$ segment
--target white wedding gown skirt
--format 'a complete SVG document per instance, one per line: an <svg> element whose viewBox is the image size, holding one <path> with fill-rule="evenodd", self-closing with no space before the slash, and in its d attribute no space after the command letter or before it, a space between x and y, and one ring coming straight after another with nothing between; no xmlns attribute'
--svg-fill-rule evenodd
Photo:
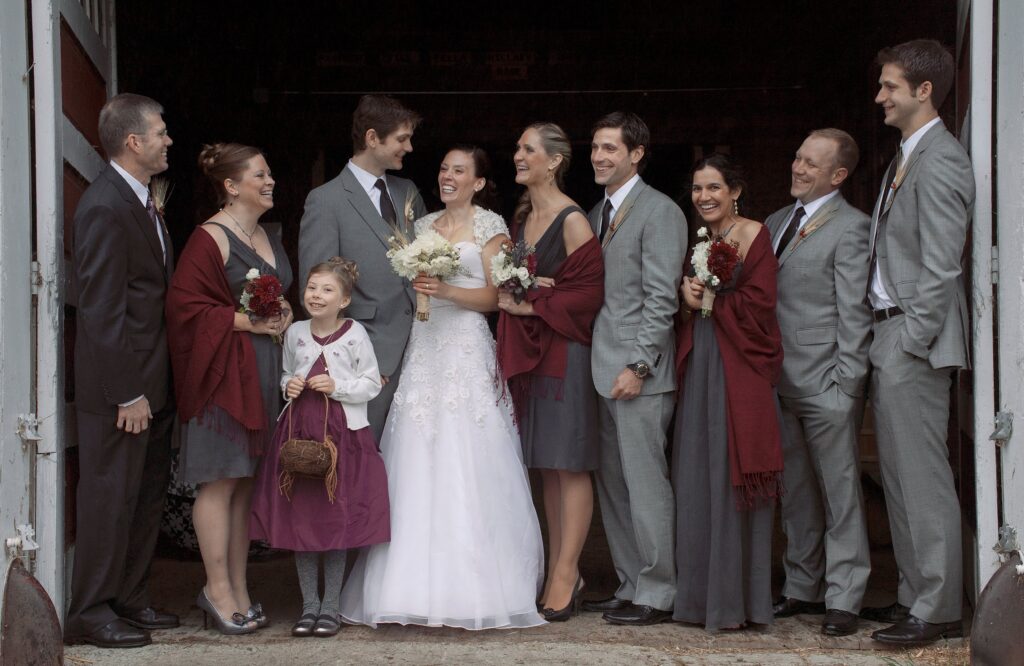
<svg viewBox="0 0 1024 666"><path fill-rule="evenodd" d="M391 541L362 551L342 595L342 616L348 622L365 624L394 623L479 629L529 627L545 623L536 610L536 599L543 577L543 546L510 404L495 380L495 345L484 316L440 299L432 299L429 322L414 322L398 386L381 441L391 504ZM484 285L480 249L475 243L459 243L463 267L470 272L448 280L457 286L476 287Z"/></svg>

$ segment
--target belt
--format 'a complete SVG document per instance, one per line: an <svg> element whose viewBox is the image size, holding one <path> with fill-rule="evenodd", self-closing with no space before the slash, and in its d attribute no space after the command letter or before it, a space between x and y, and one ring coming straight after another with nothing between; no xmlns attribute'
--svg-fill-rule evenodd
<svg viewBox="0 0 1024 666"><path fill-rule="evenodd" d="M897 306L879 310L873 310L872 315L875 322L879 322L887 320L896 316L906 314Z"/></svg>

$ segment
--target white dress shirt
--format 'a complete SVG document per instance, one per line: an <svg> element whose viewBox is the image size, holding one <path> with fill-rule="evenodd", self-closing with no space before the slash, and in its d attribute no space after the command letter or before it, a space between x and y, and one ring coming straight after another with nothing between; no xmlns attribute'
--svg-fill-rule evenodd
<svg viewBox="0 0 1024 666"><path fill-rule="evenodd" d="M612 205L609 217L609 223L614 219L621 205L630 192L640 180L639 174L634 174L634 176L627 181L610 196L605 191L605 201L610 201ZM602 201L602 210L604 205Z"/></svg>
<svg viewBox="0 0 1024 666"><path fill-rule="evenodd" d="M386 183L386 176L375 176L369 172L355 164L352 160L348 160L347 167L352 173L361 186L366 192L377 212L383 216L380 205L381 195L380 190L376 188L375 184L379 178L384 178Z"/></svg>
<svg viewBox="0 0 1024 666"><path fill-rule="evenodd" d="M896 307L896 304L886 291L881 273L881 262L876 261L869 292L869 299L873 310L881 310ZM909 137L901 142L900 146L903 156L902 160L904 164L908 162L914 150L925 133L942 120L938 116L917 130ZM879 198L880 203L886 193L880 191ZM881 187L885 187L884 181ZM881 215L881 209L877 213Z"/></svg>
<svg viewBox="0 0 1024 666"><path fill-rule="evenodd" d="M794 233L798 233L821 207L832 199L838 194L839 190L833 190L833 191L808 203L804 203L799 199L796 200L793 210L785 223L781 228L783 230L787 229L792 220L792 217L798 208L803 207L804 211L804 215ZM780 233L773 243L773 249L777 252L778 248L778 244L781 240L783 234Z"/></svg>

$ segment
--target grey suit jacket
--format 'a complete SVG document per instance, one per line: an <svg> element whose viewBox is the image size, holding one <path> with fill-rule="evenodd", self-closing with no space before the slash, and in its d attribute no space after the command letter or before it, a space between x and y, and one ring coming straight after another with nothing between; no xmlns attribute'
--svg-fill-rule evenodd
<svg viewBox="0 0 1024 666"><path fill-rule="evenodd" d="M359 277L346 314L364 325L373 344L381 373L386 376L393 374L400 365L412 324L415 295L410 283L396 275L386 257L391 228L383 219L351 171L346 166L337 177L311 191L307 198L299 234L299 273L300 295L311 267L334 256L340 256L357 262ZM413 221L424 215L426 210L418 191L411 181L387 174L387 185L400 218L407 217L406 226L409 236L413 235Z"/></svg>
<svg viewBox="0 0 1024 666"><path fill-rule="evenodd" d="M653 366L650 375L644 380L641 394L648 395L672 391L676 389L674 316L678 309L678 291L686 248L687 230L684 213L672 200L640 180L626 197L616 214L616 231L605 239L603 254L605 265L605 301L595 321L592 348L592 370L595 386L600 396L609 397L615 379L628 364L642 360ZM596 234L599 229L603 200L590 211L589 218Z"/></svg>
<svg viewBox="0 0 1024 666"><path fill-rule="evenodd" d="M864 301L864 288L870 271L866 259L869 243L870 218L838 194L820 208L804 225L805 236L796 235L779 258L777 316L782 335L784 361L778 388L780 396L796 398L821 394L835 382L843 392L854 397L862 397L868 370L868 354L872 321L870 308ZM793 204L771 214L765 222L775 241L782 232L782 227L792 214Z"/></svg>
<svg viewBox="0 0 1024 666"><path fill-rule="evenodd" d="M957 140L940 123L926 132L909 158L905 176L886 210L884 192L880 195L873 214L872 231L884 286L889 296L906 314L900 337L902 350L928 361L933 368L952 367L969 367L968 336L969 317L961 261L975 197L974 177L969 157ZM883 217L877 239L874 233Z"/></svg>

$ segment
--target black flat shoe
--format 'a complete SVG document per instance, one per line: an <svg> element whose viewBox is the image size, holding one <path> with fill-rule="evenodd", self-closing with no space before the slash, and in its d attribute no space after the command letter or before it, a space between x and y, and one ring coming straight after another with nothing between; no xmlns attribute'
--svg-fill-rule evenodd
<svg viewBox="0 0 1024 666"><path fill-rule="evenodd" d="M123 614L119 613L120 619L129 624L138 628L150 630L170 629L180 626L179 616L174 614L149 607L137 611L127 612Z"/></svg>
<svg viewBox="0 0 1024 666"><path fill-rule="evenodd" d="M631 601L618 598L613 596L599 600L586 600L582 601L581 607L584 612L596 612L603 613L617 611L627 609L633 605Z"/></svg>
<svg viewBox="0 0 1024 666"><path fill-rule="evenodd" d="M133 627L120 618L112 621L94 631L65 637L64 642L68 645L89 644L104 648L127 648L142 647L151 644L151 637L147 630Z"/></svg>
<svg viewBox="0 0 1024 666"><path fill-rule="evenodd" d="M773 604L773 613L775 618L784 618L799 614L822 614L826 611L824 602L809 602L787 597L782 597Z"/></svg>
<svg viewBox="0 0 1024 666"><path fill-rule="evenodd" d="M888 606L882 607L871 607L863 608L860 613L860 617L870 621L891 624L897 623L908 617L909 613L909 608L896 602Z"/></svg>
<svg viewBox="0 0 1024 666"><path fill-rule="evenodd" d="M315 626L313 630L313 635L319 637L329 637L337 634L341 627L340 619L336 616L322 614L317 618Z"/></svg>
<svg viewBox="0 0 1024 666"><path fill-rule="evenodd" d="M301 616L301 618L292 626L291 634L296 637L308 637L312 636L318 619L316 615L308 613Z"/></svg>
<svg viewBox="0 0 1024 666"><path fill-rule="evenodd" d="M634 626L647 626L672 621L672 612L660 610L647 605L632 605L630 608L606 613L602 616L604 620L612 624Z"/></svg>
<svg viewBox="0 0 1024 666"><path fill-rule="evenodd" d="M851 612L835 609L830 609L825 612L825 616L822 622L821 634L828 636L844 636L853 634L857 631L858 625L858 616Z"/></svg>
<svg viewBox="0 0 1024 666"><path fill-rule="evenodd" d="M928 645L940 639L958 638L963 636L962 621L947 623L929 623L909 614L905 619L889 627L875 631L870 635L873 639L882 643L904 647L919 647Z"/></svg>

